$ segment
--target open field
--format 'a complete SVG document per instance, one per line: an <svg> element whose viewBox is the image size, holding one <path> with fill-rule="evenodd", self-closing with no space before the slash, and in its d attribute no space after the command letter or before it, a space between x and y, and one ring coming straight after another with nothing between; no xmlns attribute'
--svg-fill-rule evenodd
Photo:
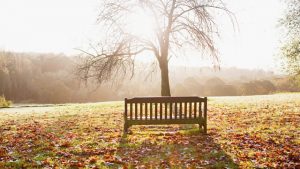
<svg viewBox="0 0 300 169"><path fill-rule="evenodd" d="M117 168L121 167L128 168L148 168L160 166L162 168L244 168L291 168L300 167L300 93L295 94L278 94L266 96L224 97L209 98L208 125L208 135L199 134L198 126L192 125L146 126L132 127L129 134L123 136L123 102L113 102L89 104L73 104L56 107L49 109L45 108L31 109L27 111L15 109L0 109L0 168L81 168Z"/></svg>

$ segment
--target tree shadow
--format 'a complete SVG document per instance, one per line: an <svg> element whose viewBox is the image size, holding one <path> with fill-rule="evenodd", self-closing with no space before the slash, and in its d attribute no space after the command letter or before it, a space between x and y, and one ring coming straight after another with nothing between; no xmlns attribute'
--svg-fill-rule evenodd
<svg viewBox="0 0 300 169"><path fill-rule="evenodd" d="M128 167L150 168L154 167L169 168L202 168L200 167L209 168L238 168L238 166L222 148L220 145L215 142L216 137L213 133L205 134L199 133L199 129L185 129L179 131L173 127L167 126L149 126L145 127L136 127L139 131L135 129L129 134L123 134L116 152L116 156L122 164Z"/></svg>

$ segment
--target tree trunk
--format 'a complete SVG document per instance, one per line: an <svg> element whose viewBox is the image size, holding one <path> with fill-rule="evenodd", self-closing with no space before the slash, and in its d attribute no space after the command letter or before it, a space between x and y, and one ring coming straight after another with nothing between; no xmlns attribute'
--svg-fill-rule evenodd
<svg viewBox="0 0 300 169"><path fill-rule="evenodd" d="M162 61L160 62L161 78L161 96L171 96L169 81L169 77L168 62L166 61Z"/></svg>

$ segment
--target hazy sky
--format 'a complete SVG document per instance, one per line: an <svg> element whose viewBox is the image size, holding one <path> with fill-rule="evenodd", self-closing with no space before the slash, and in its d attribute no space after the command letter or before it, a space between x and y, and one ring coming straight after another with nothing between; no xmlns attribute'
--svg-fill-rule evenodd
<svg viewBox="0 0 300 169"><path fill-rule="evenodd" d="M101 30L96 24L96 19L100 0L0 0L0 49L5 50L23 52L48 52L72 54L79 53L73 48L84 48L88 43L97 39ZM219 18L220 26L221 38L218 42L219 50L221 61L221 66L232 66L244 68L261 68L269 70L275 70L277 63L275 57L278 51L282 34L277 27L279 18L283 15L283 2L280 0L224 0L230 10L235 13L238 24L234 33L230 22L224 18ZM189 59L187 64L195 66L199 63L207 63L200 60L196 62L195 59Z"/></svg>

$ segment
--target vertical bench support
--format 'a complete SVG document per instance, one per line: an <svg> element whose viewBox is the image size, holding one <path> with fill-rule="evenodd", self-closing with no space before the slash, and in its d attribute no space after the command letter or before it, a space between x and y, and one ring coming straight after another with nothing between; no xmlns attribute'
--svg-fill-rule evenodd
<svg viewBox="0 0 300 169"><path fill-rule="evenodd" d="M126 97L125 99L125 105L124 120L124 133L127 133L128 131L129 126L128 126L127 122L128 114L127 99Z"/></svg>
<svg viewBox="0 0 300 169"><path fill-rule="evenodd" d="M207 97L205 97L204 100L204 133L207 134Z"/></svg>

